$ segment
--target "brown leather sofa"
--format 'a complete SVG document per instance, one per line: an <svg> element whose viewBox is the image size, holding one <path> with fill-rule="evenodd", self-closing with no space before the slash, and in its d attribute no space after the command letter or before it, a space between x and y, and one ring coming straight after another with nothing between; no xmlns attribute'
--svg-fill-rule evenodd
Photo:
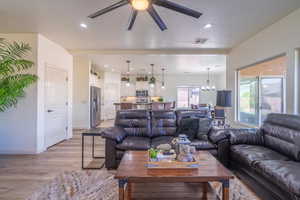
<svg viewBox="0 0 300 200"><path fill-rule="evenodd" d="M114 127L106 129L101 133L106 140L105 151L106 158L105 163L107 169L116 169L123 155L126 150L147 150L152 147L156 147L161 144L171 143L172 139L180 134L186 134L189 138L197 150L207 150L217 157L219 156L219 148L228 149L227 146L223 146L220 141L214 138L214 143L211 142L209 135L213 130L211 124L212 119L209 118L200 111L159 111L137 110L129 110L125 111L118 111L117 113ZM229 160L224 158L220 156L220 160ZM228 142L223 144L228 145Z"/></svg>
<svg viewBox="0 0 300 200"><path fill-rule="evenodd" d="M239 176L254 189L261 198L265 200L300 200L300 116L283 114L270 114L260 129L235 129L219 130L215 135L215 136L219 135L219 139L227 136L229 150L222 151L229 154L224 156L229 158L229 166Z"/></svg>

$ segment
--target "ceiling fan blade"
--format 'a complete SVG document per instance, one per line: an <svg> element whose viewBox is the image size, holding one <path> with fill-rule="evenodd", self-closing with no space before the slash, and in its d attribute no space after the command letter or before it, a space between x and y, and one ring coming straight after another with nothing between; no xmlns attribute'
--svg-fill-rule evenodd
<svg viewBox="0 0 300 200"><path fill-rule="evenodd" d="M106 13L118 8L123 6L129 4L129 1L127 0L121 0L121 1L103 9L96 12L88 16L88 17L93 19L94 18L98 17Z"/></svg>
<svg viewBox="0 0 300 200"><path fill-rule="evenodd" d="M133 9L132 12L129 23L127 31L128 30L129 32L132 28L135 22L138 12L137 10Z"/></svg>
<svg viewBox="0 0 300 200"><path fill-rule="evenodd" d="M147 10L148 12L159 27L161 30L162 31L166 30L167 28L167 27L161 18L153 7L151 4Z"/></svg>
<svg viewBox="0 0 300 200"><path fill-rule="evenodd" d="M164 7L168 9L170 9L181 13L195 18L198 18L203 14L197 11L183 6L173 2L166 0L156 0L152 2L159 6Z"/></svg>

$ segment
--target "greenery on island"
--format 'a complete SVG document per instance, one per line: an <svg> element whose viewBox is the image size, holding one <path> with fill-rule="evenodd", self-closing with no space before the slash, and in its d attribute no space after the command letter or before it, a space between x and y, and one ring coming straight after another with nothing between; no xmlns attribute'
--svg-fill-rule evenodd
<svg viewBox="0 0 300 200"><path fill-rule="evenodd" d="M25 72L29 69L35 64L31 61L27 60L23 58L27 53L31 52L31 48L29 44L13 42L11 43L0 37L0 112L3 112L9 108L16 105L18 103L18 99L25 96L25 89L32 84L37 81L38 77L35 75Z"/></svg>

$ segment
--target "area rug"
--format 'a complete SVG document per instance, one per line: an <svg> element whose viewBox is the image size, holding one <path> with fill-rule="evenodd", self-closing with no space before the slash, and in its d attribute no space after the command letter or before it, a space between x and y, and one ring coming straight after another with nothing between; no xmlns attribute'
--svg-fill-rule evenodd
<svg viewBox="0 0 300 200"><path fill-rule="evenodd" d="M75 171L65 172L59 175L53 180L50 183L43 186L36 192L30 197L26 200L118 200L118 186L113 174L105 170L98 170L96 171Z"/></svg>
<svg viewBox="0 0 300 200"><path fill-rule="evenodd" d="M230 200L261 200L251 189L242 182L239 178L235 177L234 179L230 180ZM210 185L214 190L219 198L220 199L222 199L222 184L218 182L210 182Z"/></svg>
<svg viewBox="0 0 300 200"><path fill-rule="evenodd" d="M117 182L114 178L113 172L110 172L106 170L98 170L96 171L75 171L65 172L59 175L53 180L48 184L41 186L41 188L30 197L26 200L118 200L118 186ZM260 200L243 182L236 177L230 181L230 200ZM217 182L211 182L210 185L212 187L219 199L222 199L222 185Z"/></svg>

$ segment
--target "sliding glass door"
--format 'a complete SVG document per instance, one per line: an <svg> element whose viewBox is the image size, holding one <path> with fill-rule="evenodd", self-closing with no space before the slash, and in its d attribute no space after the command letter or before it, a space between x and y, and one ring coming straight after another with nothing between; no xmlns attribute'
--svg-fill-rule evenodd
<svg viewBox="0 0 300 200"><path fill-rule="evenodd" d="M283 77L256 77L254 78L241 78L239 86L239 121L244 123L253 125L258 126L264 121L269 113L283 113L284 96L284 92Z"/></svg>
<svg viewBox="0 0 300 200"><path fill-rule="evenodd" d="M179 87L181 88L177 88L177 107L182 108L188 108L189 106L189 88L185 87Z"/></svg>
<svg viewBox="0 0 300 200"><path fill-rule="evenodd" d="M192 104L197 105L199 104L200 98L200 87L178 87L177 90L177 107L180 108L190 108Z"/></svg>
<svg viewBox="0 0 300 200"><path fill-rule="evenodd" d="M269 113L284 113L285 95L285 80L287 69L287 59L286 55L281 55L253 65L238 70L238 115L238 120L243 123L258 126L264 121Z"/></svg>
<svg viewBox="0 0 300 200"><path fill-rule="evenodd" d="M256 76L255 78L241 78L240 82L239 95L239 121L249 124L258 125L259 123L259 107L258 96L259 92L258 85L259 80Z"/></svg>
<svg viewBox="0 0 300 200"><path fill-rule="evenodd" d="M262 77L260 83L261 81L260 90L261 90L260 95L260 121L263 122L266 118L266 116L270 113L283 113L283 98L284 94L283 87L283 78L281 77Z"/></svg>
<svg viewBox="0 0 300 200"><path fill-rule="evenodd" d="M197 105L199 104L200 96L200 88L194 87L190 88L189 89L189 106L190 108L193 103L193 105Z"/></svg>

